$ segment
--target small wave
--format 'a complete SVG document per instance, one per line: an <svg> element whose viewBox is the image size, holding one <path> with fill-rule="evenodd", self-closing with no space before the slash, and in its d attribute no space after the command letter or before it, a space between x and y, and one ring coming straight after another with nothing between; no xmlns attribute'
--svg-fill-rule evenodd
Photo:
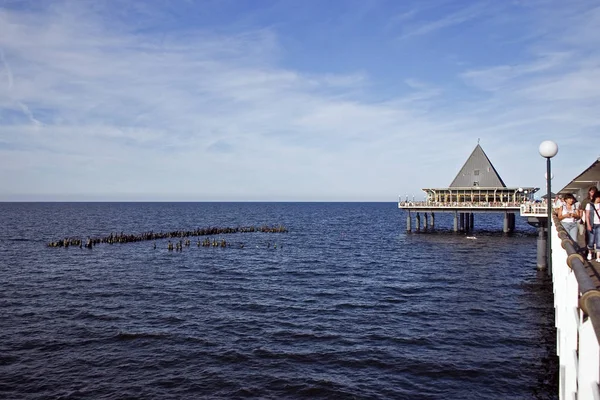
<svg viewBox="0 0 600 400"><path fill-rule="evenodd" d="M15 363L19 361L19 357L10 355L6 356L7 355L0 355L0 366L6 366Z"/></svg>
<svg viewBox="0 0 600 400"><path fill-rule="evenodd" d="M98 314L86 311L82 311L77 314L74 319L78 320L81 319L95 320L106 321L112 321L121 319L121 317L117 316L110 315L104 314Z"/></svg>
<svg viewBox="0 0 600 400"><path fill-rule="evenodd" d="M339 310L350 309L365 309L374 308L373 305L369 304L359 303L341 303L335 305L335 309Z"/></svg>
<svg viewBox="0 0 600 400"><path fill-rule="evenodd" d="M370 334L365 336L365 341L372 342L385 342L389 341L398 345L405 345L426 346L430 346L434 345L434 341L429 337L424 336L402 337L391 336L391 335L378 334Z"/></svg>
<svg viewBox="0 0 600 400"><path fill-rule="evenodd" d="M229 350L221 353L216 354L216 357L223 362L232 363L234 364L244 362L250 360L250 357L237 351L233 350Z"/></svg>
<svg viewBox="0 0 600 400"><path fill-rule="evenodd" d="M268 386L272 388L282 397L292 397L321 398L355 398L350 387L345 384L331 380L325 379L317 379L311 378L300 381L293 379L277 378L268 383Z"/></svg>
<svg viewBox="0 0 600 400"><path fill-rule="evenodd" d="M479 307L471 307L468 311L469 313L474 314L484 314L488 311L486 309Z"/></svg>
<svg viewBox="0 0 600 400"><path fill-rule="evenodd" d="M319 340L324 341L337 340L341 338L341 336L337 334L329 333L324 333L320 334L312 332L304 332L285 330L281 330L274 333L273 337L284 338L294 340L307 340L305 341L314 340Z"/></svg>
<svg viewBox="0 0 600 400"><path fill-rule="evenodd" d="M124 340L145 339L145 338L152 339L159 339L168 337L168 334L156 332L126 332L120 331L115 337L120 340Z"/></svg>

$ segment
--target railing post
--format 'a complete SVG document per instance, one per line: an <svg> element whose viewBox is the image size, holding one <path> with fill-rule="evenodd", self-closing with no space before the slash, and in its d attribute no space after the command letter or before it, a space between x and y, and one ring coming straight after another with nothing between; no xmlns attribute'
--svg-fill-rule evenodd
<svg viewBox="0 0 600 400"><path fill-rule="evenodd" d="M581 322L579 326L579 348L578 377L578 399L598 399L597 395L599 391L598 385L599 381L600 361L600 352L596 336L590 319L583 320L583 313L581 313Z"/></svg>

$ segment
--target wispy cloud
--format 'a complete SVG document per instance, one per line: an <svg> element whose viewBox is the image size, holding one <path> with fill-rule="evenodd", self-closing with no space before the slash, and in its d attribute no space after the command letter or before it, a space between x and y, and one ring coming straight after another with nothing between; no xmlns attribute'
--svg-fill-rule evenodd
<svg viewBox="0 0 600 400"><path fill-rule="evenodd" d="M566 63L571 61L572 54L565 52L555 53L540 54L533 60L518 64L512 65L502 65L483 68L475 70L468 70L461 74L462 78L469 83L483 90L494 91L504 89L506 84L510 84L518 80L538 75L542 73L561 73L560 69L565 66Z"/></svg>
<svg viewBox="0 0 600 400"><path fill-rule="evenodd" d="M0 47L0 61L2 62L3 70L3 74L6 78L6 88L9 92L12 88L13 84L13 77L11 69L6 59L3 51Z"/></svg>
<svg viewBox="0 0 600 400"><path fill-rule="evenodd" d="M462 24L466 22L482 16L489 6L488 2L478 2L471 5L442 16L436 19L414 20L406 26L400 37L401 40L417 36L432 34L438 31ZM419 13L413 10L395 17L395 20L399 18L403 21L409 20Z"/></svg>

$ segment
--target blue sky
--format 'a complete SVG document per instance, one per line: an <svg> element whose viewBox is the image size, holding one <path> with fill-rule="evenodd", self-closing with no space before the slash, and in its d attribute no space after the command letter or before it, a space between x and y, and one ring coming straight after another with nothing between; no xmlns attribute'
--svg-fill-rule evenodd
<svg viewBox="0 0 600 400"><path fill-rule="evenodd" d="M600 111L600 3L596 0L451 1L447 0L280 0L29 1L0 0L0 200L175 200L198 201L396 201L399 195L422 196L420 188L448 186L478 141L508 186L544 186L545 160L537 153L540 142L549 139L558 142L559 154L553 159L554 187L561 188L599 157Z"/></svg>

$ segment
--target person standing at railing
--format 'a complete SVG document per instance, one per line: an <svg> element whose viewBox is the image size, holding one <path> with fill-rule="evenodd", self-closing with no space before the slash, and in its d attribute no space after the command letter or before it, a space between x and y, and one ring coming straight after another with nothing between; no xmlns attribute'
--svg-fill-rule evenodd
<svg viewBox="0 0 600 400"><path fill-rule="evenodd" d="M596 192L593 196L592 201L586 205L586 220L588 235L588 240L587 244L588 252L587 260L592 260L592 255L594 251L594 244L596 247L596 261L600 263L600 192Z"/></svg>
<svg viewBox="0 0 600 400"><path fill-rule="evenodd" d="M553 202L552 201L552 206L554 211L557 212L557 210L561 208L565 203L563 199L563 195L556 195Z"/></svg>
<svg viewBox="0 0 600 400"><path fill-rule="evenodd" d="M587 211L586 213L587 206L592 200L594 194L598 192L597 186L590 186L588 190L587 197L581 202L582 218L580 221L583 228L584 236L585 243L587 244L589 239L589 232L586 225L587 217L586 218Z"/></svg>
<svg viewBox="0 0 600 400"><path fill-rule="evenodd" d="M578 231L577 224L581 217L581 213L579 208L579 204L577 203L575 198L572 194L568 193L563 196L563 204L558 210L558 218L565 229L571 238L576 244L577 240L577 235Z"/></svg>

